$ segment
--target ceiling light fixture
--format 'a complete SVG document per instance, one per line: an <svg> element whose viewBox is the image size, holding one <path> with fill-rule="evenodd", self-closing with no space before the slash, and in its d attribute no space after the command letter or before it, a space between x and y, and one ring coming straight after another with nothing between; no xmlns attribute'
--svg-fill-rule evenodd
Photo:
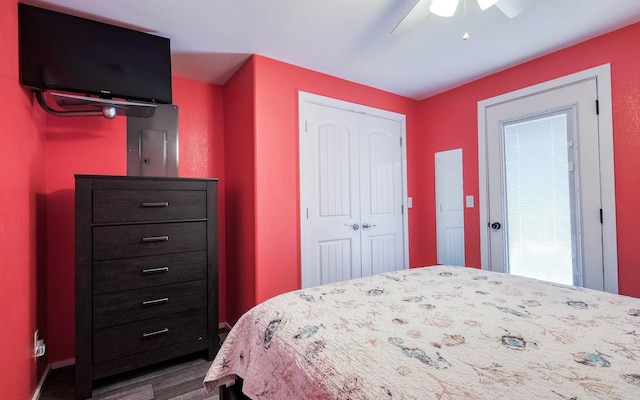
<svg viewBox="0 0 640 400"><path fill-rule="evenodd" d="M464 2L464 11L465 27L465 31L462 38L466 41L467 40L469 39L470 35L468 34L467 23L467 0L463 0Z"/></svg>
<svg viewBox="0 0 640 400"><path fill-rule="evenodd" d="M443 17L450 17L454 15L456 9L458 4L458 0L433 0L429 10L434 14Z"/></svg>
<svg viewBox="0 0 640 400"><path fill-rule="evenodd" d="M429 11L436 15L443 17L450 17L454 15L458 5L459 0L433 0L429 9ZM481 11L484 11L498 2L498 0L477 0ZM466 0L464 0L464 8L465 30L463 37L463 40L468 40L470 36L469 35L467 29L467 7Z"/></svg>
<svg viewBox="0 0 640 400"><path fill-rule="evenodd" d="M458 5L459 0L433 0L429 9L430 12L436 15L443 17L450 17L454 15ZM484 11L498 2L498 0L477 0L481 10Z"/></svg>
<svg viewBox="0 0 640 400"><path fill-rule="evenodd" d="M423 22L430 13L444 17L450 17L454 15L458 6L460 0L414 0L415 4L393 30L392 34L402 34L410 32ZM519 15L534 4L537 0L477 0L480 10L484 11L495 5L499 10L509 18L513 18ZM467 5L465 0L465 16Z"/></svg>

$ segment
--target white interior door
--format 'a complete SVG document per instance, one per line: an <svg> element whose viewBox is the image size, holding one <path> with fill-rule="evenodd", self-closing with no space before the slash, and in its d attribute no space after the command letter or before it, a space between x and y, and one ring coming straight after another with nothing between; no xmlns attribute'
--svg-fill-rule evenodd
<svg viewBox="0 0 640 400"><path fill-rule="evenodd" d="M436 196L436 221L437 243L437 264L465 266L464 245L464 216L463 193L462 148L447 151L435 153Z"/></svg>
<svg viewBox="0 0 640 400"><path fill-rule="evenodd" d="M589 79L486 108L489 212L490 269L562 283L577 285L604 290L601 208L600 162L597 105L597 79Z"/></svg>
<svg viewBox="0 0 640 400"><path fill-rule="evenodd" d="M403 172L403 153L401 143L404 131L403 120L356 112L300 99L300 162L302 287L309 287L406 267L406 217L403 212L406 193Z"/></svg>
<svg viewBox="0 0 640 400"><path fill-rule="evenodd" d="M358 115L347 111L313 104L309 104L306 108L307 127L300 156L306 168L300 172L301 189L311 201L305 202L305 207L303 241L303 266L315 266L302 269L302 287L308 287L326 283L349 279L361 276L360 235L360 179L359 164L352 161L358 159L359 149Z"/></svg>
<svg viewBox="0 0 640 400"><path fill-rule="evenodd" d="M360 163L361 249L362 275L368 275L395 270L404 269L404 245L403 228L401 144L401 127L399 121L367 115L358 114L359 123Z"/></svg>

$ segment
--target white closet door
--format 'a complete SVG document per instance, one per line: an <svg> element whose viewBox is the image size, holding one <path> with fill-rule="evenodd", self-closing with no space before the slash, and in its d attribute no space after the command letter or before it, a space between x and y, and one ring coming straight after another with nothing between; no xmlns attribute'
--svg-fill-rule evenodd
<svg viewBox="0 0 640 400"><path fill-rule="evenodd" d="M299 154L306 168L301 173L301 189L311 200L306 205L306 220L302 246L307 250L303 265L316 266L302 270L302 286L307 287L354 278L361 276L360 245L360 192L359 165L352 160L357 160L359 151L358 114L346 111L314 104L309 104L306 109L307 125L306 132L301 136L306 152Z"/></svg>
<svg viewBox="0 0 640 400"><path fill-rule="evenodd" d="M362 275L368 275L397 270L404 268L404 253L402 207L401 125L399 121L365 115L359 115L360 158L361 210Z"/></svg>
<svg viewBox="0 0 640 400"><path fill-rule="evenodd" d="M403 200L405 193L403 175L403 155L401 143L403 128L401 120L375 116L311 102L300 101L300 156L302 287L308 287L405 268L406 231L403 210Z"/></svg>

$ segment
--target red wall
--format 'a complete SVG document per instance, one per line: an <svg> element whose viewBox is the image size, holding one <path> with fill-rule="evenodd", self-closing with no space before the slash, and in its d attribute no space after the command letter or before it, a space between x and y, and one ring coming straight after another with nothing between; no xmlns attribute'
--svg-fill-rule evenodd
<svg viewBox="0 0 640 400"><path fill-rule="evenodd" d="M173 82L173 103L179 106L179 174L183 177L218 178L218 251L219 273L219 321L226 321L227 299L227 289L226 282L227 278L226 225L226 207L225 148L223 87L182 78L174 77Z"/></svg>
<svg viewBox="0 0 640 400"><path fill-rule="evenodd" d="M418 102L365 86L254 55L224 87L174 78L174 101L180 108L180 176L220 177L220 319L231 322L252 305L284 291L298 289L300 280L297 91L301 90L405 114L407 118L408 192L414 199L414 208L409 211L410 259L412 267L436 263L433 163L434 152L463 147L464 169L464 193L478 196L477 126L477 101L605 63L612 63L612 71L620 292L640 298L640 276L636 253L635 229L640 223L640 213L635 210L635 200L640 197L637 172L640 166L640 70L640 52L634 51L640 37L639 23ZM0 252L3 271L0 281L0 307L4 329L0 330L0 392L5 398L30 399L45 364L68 359L74 356L73 174L126 174L126 121L123 117L110 121L100 118L62 118L45 115L18 82L17 0L0 1L0 88L6 100L0 112L3 129L0 138ZM467 264L480 265L479 220L478 207L465 210ZM37 327L48 344L48 356L37 363L30 355L32 335Z"/></svg>
<svg viewBox="0 0 640 400"><path fill-rule="evenodd" d="M41 335L46 334L46 256L45 137L43 128L44 113L32 105L32 95L20 86L18 69L17 1L0 1L0 53L2 57L0 64L0 91L4 98L0 113L0 224L0 320L2 324L0 335L0 397L8 399L27 399L31 397L47 362L46 358L37 360L32 356L33 334L39 327Z"/></svg>
<svg viewBox="0 0 640 400"><path fill-rule="evenodd" d="M262 301L288 290L294 290L300 288L299 195L298 91L304 91L404 114L407 116L407 138L412 138L415 133L413 122L415 118L416 102L410 99L261 56L254 56L256 67L256 220L256 296L258 301ZM413 190L410 184L409 193Z"/></svg>
<svg viewBox="0 0 640 400"><path fill-rule="evenodd" d="M48 338L50 363L74 357L75 285L74 252L74 174L103 174L126 175L126 118L120 116L111 121L100 117L71 118L47 116L47 194L48 282ZM224 177L224 152L222 87L180 78L173 78L173 101L179 108L179 163L180 177ZM225 256L224 203L224 180L220 179L220 203L219 208L220 265L221 321L226 318Z"/></svg>
<svg viewBox="0 0 640 400"><path fill-rule="evenodd" d="M0 88L6 100L0 110L0 119L3 129L0 138L0 249L2 272L0 283L0 307L3 327L0 331L0 392L3 399L31 399L46 365L74 357L74 241L73 176L77 173L100 174L126 174L126 119L121 117L111 121L101 118L63 118L46 115L35 102L32 94L19 85L18 62L17 1L0 1L0 52L4 55L0 64ZM180 145L180 176L224 178L223 87L174 77L174 103L180 107L179 125ZM219 204L220 319L226 320L225 180L219 182ZM37 360L32 357L33 333L37 328L47 345L47 355Z"/></svg>
<svg viewBox="0 0 640 400"><path fill-rule="evenodd" d="M225 87L225 123L227 139L228 216L227 214L229 267L238 278L227 283L235 289L240 298L238 306L228 310L231 323L241 314L256 303L286 291L300 288L300 273L298 155L298 90L305 91L405 114L408 118L407 137L414 135L415 101L372 88L260 56L254 55ZM234 235L230 232L241 223L247 224ZM231 262L232 257L244 258L247 262ZM241 207L242 212L230 212L231 207ZM251 254L234 254L241 248ZM238 187L241 198L231 188ZM231 144L230 137L238 143ZM246 247L255 241L255 246Z"/></svg>
<svg viewBox="0 0 640 400"><path fill-rule="evenodd" d="M640 196L638 172L640 168L640 110L640 52L636 51L640 36L640 24L635 24L479 80L427 99L420 103L419 137L416 142L426 161L418 165L410 172L422 175L423 184L415 195L425 208L418 210L422 224L413 224L411 234L422 238L423 246L412 253L412 265L434 264L436 260L435 233L435 210L433 160L435 152L456 148L463 148L464 194L478 196L477 123L477 101L607 63L611 63L614 135L619 283L620 293L640 298L640 265L638 261L636 232L640 222L640 213L637 209L637 200ZM480 266L479 214L477 206L473 209L465 209L466 260L469 265Z"/></svg>
<svg viewBox="0 0 640 400"><path fill-rule="evenodd" d="M255 217L255 148L255 133L254 110L255 106L254 83L254 61L250 58L224 86L225 166L227 184L225 194L226 198L227 270L227 287L231 289L227 301L227 321L233 324L242 313L256 304L255 283L255 256L256 252Z"/></svg>

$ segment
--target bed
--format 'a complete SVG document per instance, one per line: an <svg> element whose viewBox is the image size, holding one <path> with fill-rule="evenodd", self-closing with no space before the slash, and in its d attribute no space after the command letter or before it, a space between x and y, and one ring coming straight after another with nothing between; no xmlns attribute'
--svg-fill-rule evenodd
<svg viewBox="0 0 640 400"><path fill-rule="evenodd" d="M559 399L640 399L640 299L470 268L432 266L381 274L287 293L268 300L245 313L233 327L205 377L204 384L208 391L243 380L243 393L251 399L327 399Z"/></svg>

